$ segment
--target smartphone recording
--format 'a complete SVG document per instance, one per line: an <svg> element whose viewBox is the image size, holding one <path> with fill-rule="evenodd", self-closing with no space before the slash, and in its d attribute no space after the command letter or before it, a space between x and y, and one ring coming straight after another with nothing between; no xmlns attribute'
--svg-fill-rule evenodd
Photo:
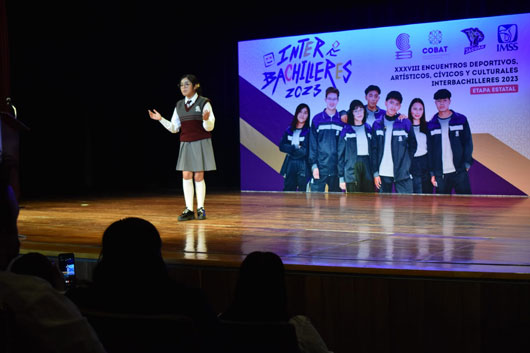
<svg viewBox="0 0 530 353"><path fill-rule="evenodd" d="M73 253L62 253L58 255L58 259L59 267L63 275L65 282L67 288L71 286L75 280L75 258Z"/></svg>

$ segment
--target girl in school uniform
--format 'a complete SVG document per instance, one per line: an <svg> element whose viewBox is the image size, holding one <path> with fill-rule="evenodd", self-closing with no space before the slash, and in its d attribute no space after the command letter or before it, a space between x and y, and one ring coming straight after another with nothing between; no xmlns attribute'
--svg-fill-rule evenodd
<svg viewBox="0 0 530 353"><path fill-rule="evenodd" d="M424 102L419 98L414 98L409 105L408 113L408 117L412 124L417 142L417 148L411 163L410 172L412 176L413 186L413 193L433 193L433 185L431 184L428 163L427 134L427 124L425 116L425 109Z"/></svg>
<svg viewBox="0 0 530 353"><path fill-rule="evenodd" d="M214 127L215 119L209 99L200 95L200 85L196 75L186 74L181 78L179 86L184 99L178 101L172 115L171 121L166 120L155 109L148 111L151 119L158 120L168 130L173 133L181 132L179 154L176 169L182 171L183 181L183 189L186 207L177 220L184 221L195 219L195 215L193 210L194 192L197 198L197 219L206 219L206 213L204 207L206 192L204 177L204 172L216 170L216 166L211 139L211 132Z"/></svg>
<svg viewBox="0 0 530 353"><path fill-rule="evenodd" d="M339 137L338 148L338 164L339 186L343 191L352 192L373 192L374 190L372 179L370 153L371 142L372 138L370 125L366 123L367 117L367 112L366 108L360 100L353 100L347 113L347 123L342 130Z"/></svg>
<svg viewBox="0 0 530 353"><path fill-rule="evenodd" d="M297 106L293 119L290 125L285 131L279 146L280 151L287 154L283 163L280 173L284 178L284 191L306 191L309 173L308 156L309 135L310 131L309 122L310 110L307 104L302 103Z"/></svg>

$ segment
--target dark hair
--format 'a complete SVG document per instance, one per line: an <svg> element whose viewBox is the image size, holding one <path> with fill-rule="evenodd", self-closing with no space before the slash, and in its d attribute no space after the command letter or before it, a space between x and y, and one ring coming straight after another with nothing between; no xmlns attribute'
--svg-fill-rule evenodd
<svg viewBox="0 0 530 353"><path fill-rule="evenodd" d="M287 297L285 283L285 278L283 262L279 256L271 252L264 252L256 251L249 254L241 264L233 303L222 316L222 319L240 321L286 321L289 319L287 311Z"/></svg>
<svg viewBox="0 0 530 353"><path fill-rule="evenodd" d="M435 92L434 96L434 100L443 99L450 99L451 97L451 93L449 90L445 89L441 89L436 92Z"/></svg>
<svg viewBox="0 0 530 353"><path fill-rule="evenodd" d="M179 85L183 79L187 79L191 82L193 87L197 86L195 85L199 85L199 86L196 90L197 94L201 95L202 94L202 90L200 86L200 83L198 79L195 75L191 74L184 74L179 81Z"/></svg>
<svg viewBox="0 0 530 353"><path fill-rule="evenodd" d="M390 99L394 99L398 101L401 105L403 98L400 92L396 91L391 91L387 94L386 101L388 101Z"/></svg>
<svg viewBox="0 0 530 353"><path fill-rule="evenodd" d="M347 112L348 119L347 123L350 125L354 125L354 116L353 112L355 108L360 107L363 109L364 113L362 122L363 124L366 122L367 118L367 112L366 108L363 103L359 100L355 99L350 104L349 110Z"/></svg>
<svg viewBox="0 0 530 353"><path fill-rule="evenodd" d="M102 239L102 247L99 260L94 270L93 281L111 285L120 285L113 282L135 281L139 282L143 281L154 282L167 279L168 274L161 253L162 242L158 231L155 226L146 220L134 217L128 217L112 223L104 232Z"/></svg>
<svg viewBox="0 0 530 353"><path fill-rule="evenodd" d="M329 87L326 89L326 93L325 97L327 98L327 96L331 93L336 93L338 98L339 96L339 90L337 88L333 87Z"/></svg>
<svg viewBox="0 0 530 353"><path fill-rule="evenodd" d="M426 115L425 110L425 105L421 98L414 98L411 102L408 109L408 117L412 124L413 123L413 119L411 110L413 105L416 103L420 103L422 105L423 109L423 113L420 119L420 132L427 134L428 130L427 129Z"/></svg>
<svg viewBox="0 0 530 353"><path fill-rule="evenodd" d="M103 258L107 256L130 256L131 252L140 253L144 255L160 255L161 247L161 239L158 230L148 221L140 218L132 217L129 217L113 222L104 232L102 239L102 246L101 255Z"/></svg>
<svg viewBox="0 0 530 353"><path fill-rule="evenodd" d="M371 91L377 91L379 95L380 93L381 95L381 91L379 87L375 85L369 85L365 90L365 95L366 95Z"/></svg>
<svg viewBox="0 0 530 353"><path fill-rule="evenodd" d="M300 113L302 109L306 108L308 112L308 117L305 122L303 128L305 128L309 127L310 115L310 109L308 105L304 103L302 103L298 105L295 111L294 116L290 125L292 130L294 131L296 128L298 121L297 117L299 113Z"/></svg>
<svg viewBox="0 0 530 353"><path fill-rule="evenodd" d="M45 280L55 287L57 279L58 274L58 270L54 269L54 265L47 257L40 253L33 252L25 254L14 261L11 266L11 272L19 274L35 276Z"/></svg>

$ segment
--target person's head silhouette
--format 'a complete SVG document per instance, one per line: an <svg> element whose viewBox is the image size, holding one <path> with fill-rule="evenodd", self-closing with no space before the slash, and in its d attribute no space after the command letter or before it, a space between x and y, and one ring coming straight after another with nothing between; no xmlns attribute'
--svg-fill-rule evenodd
<svg viewBox="0 0 530 353"><path fill-rule="evenodd" d="M247 321L288 321L287 306L287 302L283 262L279 256L271 252L261 252L257 251L249 254L242 263L240 268L238 281L236 287L234 302L225 315L225 319Z"/></svg>
<svg viewBox="0 0 530 353"><path fill-rule="evenodd" d="M137 282L145 284L162 280L166 280L168 276L166 267L161 254L162 242L158 231L153 224L144 219L133 217L129 217L114 222L105 230L102 240L102 248L98 264L94 271L93 279L95 283L112 286L130 282L130 284Z"/></svg>

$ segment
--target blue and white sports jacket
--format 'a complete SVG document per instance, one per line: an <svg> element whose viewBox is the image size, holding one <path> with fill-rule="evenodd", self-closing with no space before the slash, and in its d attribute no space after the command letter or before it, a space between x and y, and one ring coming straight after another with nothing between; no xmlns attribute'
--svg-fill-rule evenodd
<svg viewBox="0 0 530 353"><path fill-rule="evenodd" d="M356 132L352 126L348 124L346 124L341 132L339 136L338 151L338 174L339 178L344 178L344 182L349 183L355 182L354 167L357 161L357 136ZM368 145L368 150L371 154L372 134L372 129L368 123L364 123L364 129L366 134ZM368 164L367 168L371 168L372 166Z"/></svg>
<svg viewBox="0 0 530 353"><path fill-rule="evenodd" d="M394 172L394 181L400 181L410 178L410 169L411 163L417 148L417 143L410 119L402 119L396 118L394 121L391 142L392 157ZM372 170L374 177L379 176L379 168L383 157L385 140L385 133L386 131L384 118L375 121L372 128Z"/></svg>
<svg viewBox="0 0 530 353"><path fill-rule="evenodd" d="M280 142L279 150L287 154L281 169L280 174L285 175L287 172L292 161L297 160L303 160L307 165L307 161L310 129L306 127L301 129L299 137L299 148L292 144L294 130L289 126L285 131Z"/></svg>
<svg viewBox="0 0 530 353"><path fill-rule="evenodd" d="M467 118L463 114L457 113L451 110L452 114L449 123L449 138L453 155L453 163L457 172L464 171L472 165L473 161L472 155L473 147L472 136ZM432 176L443 176L442 153L442 139L441 126L439 120L438 114L435 114L431 120L427 124L428 131L427 140L429 155L429 169Z"/></svg>
<svg viewBox="0 0 530 353"><path fill-rule="evenodd" d="M318 167L321 178L329 176L336 176L338 173L337 165L338 161L338 155L337 151L339 135L345 124L341 121L338 111L331 117L324 111L314 116L312 120L311 126L309 150L309 163L312 170Z"/></svg>

